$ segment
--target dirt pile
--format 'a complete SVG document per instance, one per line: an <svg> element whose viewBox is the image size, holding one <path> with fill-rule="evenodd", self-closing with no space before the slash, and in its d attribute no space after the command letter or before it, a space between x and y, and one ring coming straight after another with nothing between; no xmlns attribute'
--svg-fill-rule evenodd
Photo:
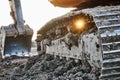
<svg viewBox="0 0 120 80"><path fill-rule="evenodd" d="M44 54L43 55L35 56L28 59L27 61L20 64L17 64L13 63L15 64L11 63L9 65L7 61L5 61L1 62L0 67L0 80L98 80L99 74L99 70L96 70L90 67L90 66L87 62L83 61L85 62L80 61L76 63L73 59L71 59L67 61L65 58L61 59L58 57L54 58L53 56ZM7 67L4 67L5 66Z"/></svg>

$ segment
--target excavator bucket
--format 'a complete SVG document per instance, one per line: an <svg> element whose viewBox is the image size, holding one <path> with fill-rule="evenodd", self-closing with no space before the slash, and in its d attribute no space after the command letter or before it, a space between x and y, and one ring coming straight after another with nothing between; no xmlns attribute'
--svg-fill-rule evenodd
<svg viewBox="0 0 120 80"><path fill-rule="evenodd" d="M31 49L31 41L33 33L33 31L27 24L25 27L26 33L23 35L18 35L18 33L14 26L15 25L8 25L10 26L5 26L1 27L1 34L2 38L1 36L2 46L1 44L2 48L2 58L7 57L12 55L21 56L29 56L29 53Z"/></svg>
<svg viewBox="0 0 120 80"><path fill-rule="evenodd" d="M0 32L1 30L0 34L1 48L2 58L13 55L20 56L24 56L28 55L29 51L30 53L31 45L31 39L33 34L33 30L27 25L24 25L24 22L26 21L23 20L22 9L21 5L20 0L9 0L11 10L10 15L12 16L14 23L9 25L10 26L2 26Z"/></svg>
<svg viewBox="0 0 120 80"><path fill-rule="evenodd" d="M33 36L29 36L24 35L15 37L14 36L10 37L6 37L5 42L5 48L4 46L5 50L4 52L5 56L10 55L14 55L23 56L27 56L30 51L31 45L31 37Z"/></svg>

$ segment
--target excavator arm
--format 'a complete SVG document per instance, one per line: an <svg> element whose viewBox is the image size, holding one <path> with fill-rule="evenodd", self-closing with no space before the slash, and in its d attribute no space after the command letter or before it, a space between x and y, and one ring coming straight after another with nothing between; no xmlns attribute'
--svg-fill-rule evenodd
<svg viewBox="0 0 120 80"><path fill-rule="evenodd" d="M4 58L8 56L14 55L19 56L23 56L28 55L29 51L30 53L31 47L31 41L33 33L33 31L28 25L24 25L24 22L22 13L22 9L21 5L20 0L9 0L11 10L10 15L12 16L14 23L7 26L1 26L0 35L0 37L1 35L0 40L2 44L1 45L2 49L1 47L2 58Z"/></svg>
<svg viewBox="0 0 120 80"><path fill-rule="evenodd" d="M23 17L21 5L20 0L9 0L9 2L11 10L10 14L12 17L17 30L18 30L18 31L20 35L25 34L25 30Z"/></svg>

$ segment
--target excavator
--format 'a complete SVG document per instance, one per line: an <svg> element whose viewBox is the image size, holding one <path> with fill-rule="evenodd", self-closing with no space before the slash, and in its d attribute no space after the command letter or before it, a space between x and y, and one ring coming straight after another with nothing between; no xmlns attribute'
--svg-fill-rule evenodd
<svg viewBox="0 0 120 80"><path fill-rule="evenodd" d="M86 61L91 65L91 67L95 68L100 70L100 75L99 80L120 80L120 0L48 0L56 7L68 8L73 7L73 10L72 10L64 15L63 15L51 20L47 23L38 31L37 36L37 41L38 47L40 51L44 51L47 54L55 56L62 58L70 59ZM77 39L74 38L78 37L77 38Z"/></svg>
<svg viewBox="0 0 120 80"><path fill-rule="evenodd" d="M7 26L1 26L0 33L1 49L1 58L4 59L4 58L12 55L21 56L28 56L31 49L31 41L33 33L33 31L28 25L24 25L25 21L23 19L22 9L21 5L20 0L9 0L9 2L11 10L10 15L11 15L14 22L14 23Z"/></svg>

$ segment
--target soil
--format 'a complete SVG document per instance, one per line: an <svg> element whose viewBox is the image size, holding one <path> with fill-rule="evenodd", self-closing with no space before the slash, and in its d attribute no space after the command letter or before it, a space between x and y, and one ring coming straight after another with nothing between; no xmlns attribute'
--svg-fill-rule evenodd
<svg viewBox="0 0 120 80"><path fill-rule="evenodd" d="M80 61L80 60L77 62L73 61L75 60L73 59L66 60L65 58L60 59L59 57L54 58L56 57L49 55L45 54L41 54L33 57L27 58L22 58L18 59L21 61L15 62L13 61L17 61L16 60L12 58L6 59L1 61L0 66L0 80L99 80L100 70L97 70L91 67L88 63L89 62L84 61Z"/></svg>

